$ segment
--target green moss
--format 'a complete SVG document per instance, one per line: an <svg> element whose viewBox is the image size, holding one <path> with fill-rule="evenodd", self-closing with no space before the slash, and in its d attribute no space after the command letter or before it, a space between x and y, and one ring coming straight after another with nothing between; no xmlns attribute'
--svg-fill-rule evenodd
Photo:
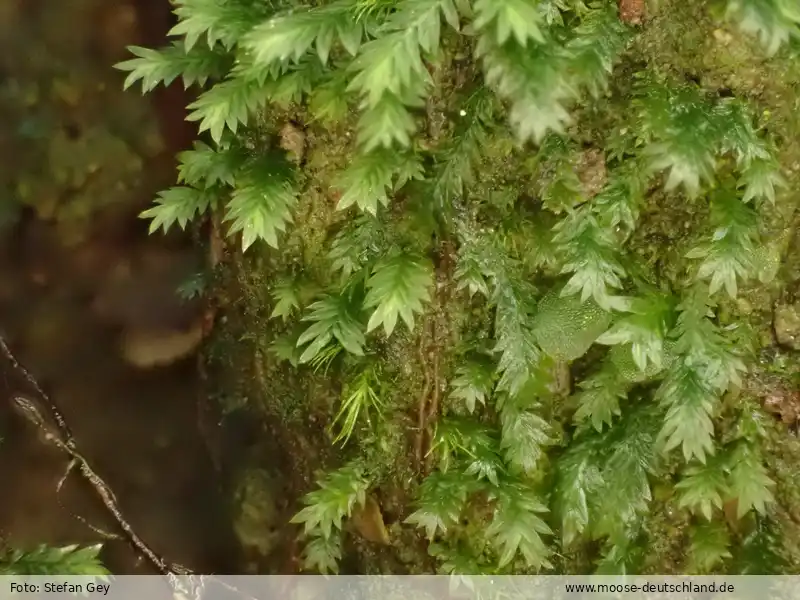
<svg viewBox="0 0 800 600"><path fill-rule="evenodd" d="M561 297L558 289L548 293L540 302L532 326L538 344L546 354L556 359L570 361L583 356L596 339L609 328L611 320L610 314L602 309L591 299L581 303L580 297L575 295Z"/></svg>
<svg viewBox="0 0 800 600"><path fill-rule="evenodd" d="M644 574L669 574L680 575L686 573L687 560L689 519L684 511L677 510L671 500L653 502L650 513L647 518L645 528L646 545L647 549L640 572Z"/></svg>
<svg viewBox="0 0 800 600"><path fill-rule="evenodd" d="M674 343L669 341L664 344L664 359L662 364L659 368L653 363L649 361L644 372L641 371L634 361L630 344L620 345L613 346L609 351L608 358L622 378L632 383L641 383L653 379L669 367L674 359Z"/></svg>
<svg viewBox="0 0 800 600"><path fill-rule="evenodd" d="M332 448L326 428L339 408L341 391L357 359L340 353L323 374L306 365L294 366L272 353L273 342L304 324L285 325L269 316L275 303L269 292L277 280L301 277L324 289L334 281L326 256L333 234L348 216L336 211L336 178L353 155L355 114L330 130L317 125L299 108L270 111L263 116L261 134L273 138L287 120L304 124L306 151L301 163L302 193L294 223L278 251L253 249L248 257L237 256L226 266L227 338L217 350L230 374L231 396L241 399L280 445L282 462L269 455L254 460L279 464L290 502L311 489L315 471L357 456L368 466L379 496L401 498L382 507L398 520L390 525L393 548L378 548L348 537L349 563L369 572L404 570L415 573L428 566L418 535L398 523L407 514L418 476L411 450L418 436L416 412L424 392L439 395L439 407L449 408L442 396L463 342L479 347L487 345L492 311L454 302L431 306L412 333L399 329L388 343L379 332L370 337L369 349L385 364L388 409L379 422L359 424L359 436L343 448ZM608 93L578 109L568 133L575 145L567 149L579 182L593 193L613 166L614 135L631 139L633 75L645 68L675 82L695 81L714 101L731 95L747 100L755 109L758 122L778 146L789 184L763 223L764 240L790 227L800 187L799 66L783 56L767 62L757 43L713 18L706 3L663 0L615 68ZM540 211L545 181L559 158L519 147L508 129L496 122L480 149L481 159L464 212L479 212L481 221L508 233L510 253L532 273L542 265L534 263L526 234L515 223L522 211ZM637 228L627 246L643 263L634 267L678 293L694 266L685 254L708 231L709 203L662 191L664 178L656 178L646 193ZM563 362L582 357L609 325L610 316L590 300L582 305L575 295L563 298L553 289L542 298L532 325L541 350ZM651 551L645 559L644 571L680 573L684 567L690 521L667 491L651 503L643 534ZM723 301L718 318L723 325L748 318L764 340L772 324L765 309L794 272L775 274L776 255L791 246L783 240L762 255L762 284L743 291L744 302ZM426 121L415 140L415 150L429 151L450 133L445 115L458 104L452 91L466 88L456 61L433 74L435 94L418 113ZM399 194L387 213L393 224L392 241L438 254L440 249L429 244L437 228L427 194L415 201L411 194ZM782 506L795 507L800 499L788 472L798 449L784 445L787 433L774 436L779 499ZM654 370L641 375L633 364L629 347L617 347L585 358L587 373L607 356L628 381L640 383L658 375ZM590 545L562 561L565 570L587 571L600 549ZM581 144L602 150L591 178L580 159L589 153ZM442 288L453 284L452 272L442 274ZM433 327L438 332L435 341L419 337ZM430 380L436 358L437 381Z"/></svg>

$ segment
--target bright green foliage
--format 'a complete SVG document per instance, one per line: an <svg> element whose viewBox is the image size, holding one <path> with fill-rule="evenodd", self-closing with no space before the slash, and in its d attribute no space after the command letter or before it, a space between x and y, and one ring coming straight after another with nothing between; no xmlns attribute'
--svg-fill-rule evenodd
<svg viewBox="0 0 800 600"><path fill-rule="evenodd" d="M674 344L673 340L666 339L662 346L662 365L658 366L651 362L643 372L634 360L633 344L621 344L612 346L607 356L609 374L621 382L640 383L653 380L670 367L675 357L672 351Z"/></svg>
<svg viewBox="0 0 800 600"><path fill-rule="evenodd" d="M245 250L259 239L274 247L278 246L278 236L292 220L292 212L297 201L293 172L286 159L281 155L266 153L261 156L248 158L242 149L228 146L214 150L205 144L197 143L194 150L180 153L179 179L187 184L161 192L155 206L143 212L141 217L151 219L151 232L161 228L166 232L175 224L184 229L191 220L216 206L226 187L236 184L227 203L224 220L230 222L230 233L241 233L242 246Z"/></svg>
<svg viewBox="0 0 800 600"><path fill-rule="evenodd" d="M467 466L466 474L477 475L479 480L484 477L496 485L499 469L503 468L497 452L497 441L492 431L471 420L455 417L438 422L430 452L437 458L440 469L444 472L462 462Z"/></svg>
<svg viewBox="0 0 800 600"><path fill-rule="evenodd" d="M661 296L654 296L649 298L636 298L631 304L629 310L631 314L622 317L606 332L597 339L598 343L611 345L630 344L630 349L635 365L643 372L647 372L649 365L660 371L664 364L664 342L667 332L671 309L668 298Z"/></svg>
<svg viewBox="0 0 800 600"><path fill-rule="evenodd" d="M294 281L284 282L276 284L272 292L275 306L269 318L281 318L287 320L300 305L300 291Z"/></svg>
<svg viewBox="0 0 800 600"><path fill-rule="evenodd" d="M431 267L407 255L399 254L377 264L367 283L368 291L365 300L365 307L374 309L367 326L369 332L382 324L387 338L394 330L398 315L409 329L413 329L414 313L423 312L423 303L430 299L429 289L432 278Z"/></svg>
<svg viewBox="0 0 800 600"><path fill-rule="evenodd" d="M167 86L180 76L186 88L196 84L203 85L211 78L220 77L228 65L227 55L214 48L198 45L187 51L182 44L176 43L160 51L135 46L131 46L127 49L138 58L128 60L117 65L118 69L129 72L124 84L125 90L140 81L144 92L148 92L162 84Z"/></svg>
<svg viewBox="0 0 800 600"><path fill-rule="evenodd" d="M496 552L499 567L506 566L518 557L524 565L537 570L548 565L549 551L543 538L553 533L540 515L548 512L548 508L540 501L535 491L521 481L510 479L502 479L495 484L468 479L468 473L460 474L454 470L433 474L423 482L418 502L420 507L406 521L424 528L429 539L433 539L437 533L447 533L448 529L456 525L466 506L470 492L484 491L494 504L494 511L483 532L486 547ZM444 552L444 547L440 546L440 551Z"/></svg>
<svg viewBox="0 0 800 600"><path fill-rule="evenodd" d="M177 0L175 12L180 21L170 30L169 35L182 37L187 51L191 50L201 38L205 38L209 47L214 47L218 42L226 49L231 49L252 26L252 19L265 16L269 5L262 5L256 2L238 3L229 3L219 0Z"/></svg>
<svg viewBox="0 0 800 600"><path fill-rule="evenodd" d="M264 102L262 91L255 81L243 77L239 79L230 79L213 87L202 95L193 103L188 106L192 111L186 119L194 122L199 121L199 132L208 131L215 143L220 144L226 129L236 135L240 125L244 126L248 124L249 115L263 106Z"/></svg>
<svg viewBox="0 0 800 600"><path fill-rule="evenodd" d="M360 325L353 315L353 310L348 298L341 296L327 296L313 303L309 308L309 314L302 320L314 323L301 334L296 343L298 347L308 344L300 358L300 362L308 362L316 356L330 343L335 339L344 349L353 354L359 356L364 354L363 348L366 341Z"/></svg>
<svg viewBox="0 0 800 600"><path fill-rule="evenodd" d="M246 155L241 149L234 146L223 148L214 148L202 142L195 142L193 149L179 153L178 182L197 187L212 188L216 185L224 185L231 186L235 185L235 175L238 169L243 165Z"/></svg>
<svg viewBox="0 0 800 600"><path fill-rule="evenodd" d="M766 505L774 500L771 488L774 484L767 474L759 453L752 444L747 442L739 444L733 451L731 458L730 475L732 496L737 499L737 514L740 518L752 509L762 514L766 512Z"/></svg>
<svg viewBox="0 0 800 600"><path fill-rule="evenodd" d="M512 103L509 112L510 123L521 140L541 141L550 130L561 134L571 121L566 105L586 86L595 94L604 87L614 59L625 45L625 31L613 11L600 9L592 13L572 33L574 38L561 41L556 37L546 34L542 27L544 19L537 2L529 0L513 0L494 2L476 2L476 18L474 26L480 32L476 52L482 59L487 84L496 90L499 95Z"/></svg>
<svg viewBox="0 0 800 600"><path fill-rule="evenodd" d="M491 395L495 380L493 365L489 360L472 360L457 367L456 376L451 382L451 397L462 401L469 412L473 414L478 404L485 405L488 397Z"/></svg>
<svg viewBox="0 0 800 600"><path fill-rule="evenodd" d="M343 191L337 207L343 210L357 204L359 209L375 215L379 205L387 207L390 189L399 188L410 179L420 178L421 171L414 155L401 153L393 156L385 150L377 150L358 157L348 169L342 173L338 186Z"/></svg>
<svg viewBox="0 0 800 600"><path fill-rule="evenodd" d="M162 228L165 233L173 225L177 224L181 229L186 229L188 223L198 216L206 213L216 200L214 193L209 191L188 187L173 187L159 193L154 207L142 212L141 217L151 219L150 226L150 234Z"/></svg>
<svg viewBox="0 0 800 600"><path fill-rule="evenodd" d="M548 422L531 410L522 410L511 403L504 405L500 415L501 427L501 447L504 451L505 458L510 467L527 474L534 474L546 451L546 447L553 444L552 429Z"/></svg>
<svg viewBox="0 0 800 600"><path fill-rule="evenodd" d="M729 17L737 20L743 31L757 35L770 54L775 54L780 46L792 38L796 39L800 38L800 8L791 0L767 0L763 2L756 0L728 0L727 9Z"/></svg>
<svg viewBox="0 0 800 600"><path fill-rule="evenodd" d="M599 468L585 450L579 447L578 451L567 454L560 460L557 483L554 492L557 500L556 504L561 533L561 542L564 547L569 547L585 532L589 524L589 498L602 486L603 482Z"/></svg>
<svg viewBox="0 0 800 600"><path fill-rule="evenodd" d="M575 422L579 424L585 422L590 423L595 430L602 432L605 425L612 425L614 417L621 416L620 401L626 398L630 385L613 369L604 369L580 383L581 390L576 396L578 406L574 416Z"/></svg>
<svg viewBox="0 0 800 600"><path fill-rule="evenodd" d="M679 493L679 506L686 507L704 516L707 520L711 520L715 509L721 510L723 506L723 501L729 494L728 485L722 465L719 460L713 460L706 463L689 467L684 474L683 479L675 486Z"/></svg>
<svg viewBox="0 0 800 600"><path fill-rule="evenodd" d="M334 238L328 255L333 271L340 274L342 284L346 284L352 276L363 269L385 251L384 239L380 222L366 214L348 222L340 233Z"/></svg>
<svg viewBox="0 0 800 600"><path fill-rule="evenodd" d="M338 574L339 570L338 564L341 558L342 553L341 546L341 535L335 533L327 537L319 535L312 536L305 545L303 557L304 562L307 567L322 574Z"/></svg>
<svg viewBox="0 0 800 600"><path fill-rule="evenodd" d="M688 253L687 257L703 259L698 269L698 278L710 279L709 294L714 294L723 288L732 299L737 296L737 279L746 280L754 273L753 257L755 252L754 243L758 231L757 213L746 204L738 199L733 192L723 191L713 195L711 207L711 219L715 229L709 241Z"/></svg>
<svg viewBox="0 0 800 600"><path fill-rule="evenodd" d="M369 412L373 411L379 414L383 405L381 383L374 366L370 365L361 370L347 387L343 395L341 407L332 424L332 428L339 428L338 432L334 438L334 443L341 442L346 443L352 434L360 417L364 415L369 424L370 420Z"/></svg>
<svg viewBox="0 0 800 600"><path fill-rule="evenodd" d="M356 465L347 465L327 475L320 483L320 489L314 491L307 494L305 500L306 507L295 516L291 521L303 525L305 535L329 540L338 535L342 528L343 520L350 516L356 505L364 505L367 489L369 485L363 474L363 469ZM327 547L330 552L333 547ZM319 552L318 548L312 552Z"/></svg>
<svg viewBox="0 0 800 600"><path fill-rule="evenodd" d="M648 512L651 495L650 477L661 470L660 455L655 443L659 418L652 406L630 406L618 424L599 435L588 431L582 434L558 462L554 492L563 546L568 547L584 536L606 540L603 557L597 571L607 574L626 573L635 564L637 552L631 542L637 537Z"/></svg>
<svg viewBox="0 0 800 600"><path fill-rule="evenodd" d="M706 455L714 452L712 419L720 399L704 377L699 366L684 363L670 370L659 390L668 409L663 430L666 450L680 446L687 461L695 457L703 463L706 459Z"/></svg>
<svg viewBox="0 0 800 600"><path fill-rule="evenodd" d="M258 240L263 240L274 248L278 247L278 236L292 220L292 212L297 200L291 169L281 157L266 155L246 163L237 179L237 184L227 205L225 220L231 221L230 234L241 233L243 250L245 250Z"/></svg>
<svg viewBox="0 0 800 600"><path fill-rule="evenodd" d="M333 43L338 40L352 55L356 53L362 37L362 25L353 21L349 5L345 3L339 3L315 11L274 17L252 29L241 42L244 49L250 53L255 61L267 65L280 64L290 59L296 63L314 46L322 63L326 63L330 54Z"/></svg>
<svg viewBox="0 0 800 600"><path fill-rule="evenodd" d="M458 523L459 517L466 504L468 494L474 486L474 482L456 471L439 471L425 479L421 487L418 502L420 507L406 519L407 523L416 525L424 529L428 538L433 539L437 532L447 533L448 528Z"/></svg>
<svg viewBox="0 0 800 600"><path fill-rule="evenodd" d="M676 352L678 357L668 371L656 395L667 410L662 431L666 450L680 446L687 462L695 457L704 463L707 455L714 453L713 430L713 419L719 407L720 394L728 390L730 386L741 384L740 373L746 367L717 326L709 319L713 314L707 290L699 284L678 308L679 314L676 325L670 336L676 340Z"/></svg>
<svg viewBox="0 0 800 600"><path fill-rule="evenodd" d="M376 564L342 526L372 485L411 497L392 533L425 536L440 570L450 574L567 571L584 558L600 573L631 573L643 567L650 547L674 548L683 567L694 572L753 572L758 549L779 556L780 481L771 471L760 409L748 398L749 325L771 334L760 312L767 283L777 288L799 181L795 90L800 83L800 12L790 0L718 0L650 3L641 27L622 22L616 0L347 0L320 1L182 0L176 3L178 43L159 51L132 48L135 58L118 65L147 91L178 78L201 88L188 116L204 139L179 156L178 186L163 192L142 216L164 231L214 213L245 252L234 272L259 275L255 298L242 298L254 316L245 335L271 349L270 365L287 360L297 372L269 371L303 388L291 400L323 421L346 466L324 475L293 521L304 525L306 569L333 574L346 553ZM288 150L286 127L302 139ZM653 540L668 528L677 539ZM762 41L751 45L738 29Z"/></svg>
<svg viewBox="0 0 800 600"><path fill-rule="evenodd" d="M719 566L724 560L733 557L728 549L730 545L730 536L726 528L720 522L706 523L694 527L691 533L690 560L691 571L703 573L712 573L714 568Z"/></svg>
<svg viewBox="0 0 800 600"><path fill-rule="evenodd" d="M551 357L567 360L573 360L582 356L607 328L610 320L610 315L591 300L583 302L575 296L564 297L562 293L552 292L540 301L537 313L532 322L533 335L541 348Z"/></svg>
<svg viewBox="0 0 800 600"><path fill-rule="evenodd" d="M519 552L526 567L538 570L551 566L548 560L549 550L542 537L552 535L550 528L539 515L548 512L548 508L538 500L533 490L522 483L511 481L496 487L492 494L496 500L495 511L487 533L499 554L498 565L502 568L511 562Z"/></svg>
<svg viewBox="0 0 800 600"><path fill-rule="evenodd" d="M658 472L660 465L659 449L656 444L657 415L648 405L632 408L619 425L604 432L603 446L611 447L604 454L601 464L602 486L595 497L590 499L591 505L596 512L590 524L596 537L607 536L612 548L616 546L625 545L631 533L635 531L643 516L648 510L648 502L651 498L651 489L649 476Z"/></svg>
<svg viewBox="0 0 800 600"><path fill-rule="evenodd" d="M740 518L752 510L758 513L764 514L769 503L774 501L772 490L774 483L769 477L763 464L758 445L759 441L764 435L763 429L759 423L757 413L743 413L733 433L734 437L725 445L721 454L712 458L704 464L694 464L687 467L682 479L676 485L679 506L686 507L711 522L717 512L722 510L724 502L735 499L737 515Z"/></svg>
<svg viewBox="0 0 800 600"><path fill-rule="evenodd" d="M102 544L91 546L81 547L74 545L55 547L42 545L32 550L26 551L17 549L5 548L0 555L0 575L33 575L50 576L55 575L96 576L102 580L111 573L102 565L99 559L99 554L102 549Z"/></svg>

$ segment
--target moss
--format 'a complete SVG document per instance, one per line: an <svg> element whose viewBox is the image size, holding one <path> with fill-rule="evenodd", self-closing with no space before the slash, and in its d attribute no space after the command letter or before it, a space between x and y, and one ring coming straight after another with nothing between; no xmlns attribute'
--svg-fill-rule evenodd
<svg viewBox="0 0 800 600"><path fill-rule="evenodd" d="M573 295L564 298L560 297L560 293L558 289L550 292L540 301L538 311L533 321L532 326L538 344L548 356L569 361L582 357L598 337L607 330L611 320L610 314L602 309L591 298L582 303L579 296Z"/></svg>
<svg viewBox="0 0 800 600"><path fill-rule="evenodd" d="M352 141L346 126L327 130L312 124L304 129L306 147L301 196L293 227L283 238L280 251L255 247L245 256L237 252L221 265L215 287L224 320L207 352L219 375L216 381L226 408L248 413L263 433L245 460L247 472L271 472L272 481L281 481L280 492L286 505L297 511L301 496L315 488L318 471L337 467L349 458L358 457L369 467L379 497L389 495L381 491L398 483L415 482L414 464L407 460L409 447L413 442L414 406L422 388L419 370L412 366L417 361L418 331L395 334L390 344L381 343L381 334L375 334L376 351L388 358L382 378L391 383L392 397L384 399L391 412L370 427L362 422L364 445L371 450L363 455L360 446L351 444L343 448L333 447L326 426L333 421L352 359L340 354L324 371L305 365L296 366L276 356L271 347L280 336L294 332L298 324L269 318L275 303L271 293L275 281L297 277L323 288L334 279L326 258L331 238L345 215L336 210L335 177L343 170ZM396 564L395 547L399 545L401 553L417 555L406 547L401 535L390 549L354 541L348 534L350 558L345 558L343 564L359 564L361 569L373 564ZM273 115L262 123L265 138L280 128L281 118ZM274 539L285 545L296 533L293 526L284 525ZM269 554L270 548L256 547L260 555ZM295 122L304 122L294 113ZM378 438L379 444L368 443Z"/></svg>
<svg viewBox="0 0 800 600"><path fill-rule="evenodd" d="M647 518L645 535L647 551L640 572L644 574L671 574L678 575L686 573L687 560L689 519L684 511L677 510L671 499L653 502L650 513Z"/></svg>
<svg viewBox="0 0 800 600"><path fill-rule="evenodd" d="M378 333L370 339L371 347L383 360L388 387L387 414L361 431L361 445L332 448L325 427L336 413L349 362L340 354L325 373L279 360L271 351L272 343L293 328L269 317L274 303L269 291L276 280L301 276L324 288L333 278L325 256L333 234L346 217L336 210L336 177L345 167L354 145L354 115L332 129L315 124L300 108L265 113L260 127L263 137L276 136L288 120L302 125L306 150L301 163L303 189L294 224L278 251L254 249L247 258L236 254L224 267L220 289L228 304L222 309L227 319L210 352L227 376L220 380L231 407L250 411L272 441L251 457L253 468L271 468L281 480L288 503L297 506L297 497L313 489L315 472L356 456L370 467L382 511L389 516L390 548L379 547L347 536L348 563L365 572L418 572L431 567L418 533L399 523L409 512L419 471L411 452L417 434L416 410L424 391L432 386L442 395L461 342L485 340L492 312L453 302L432 306L413 332L400 331L387 343ZM778 144L789 183L764 225L765 239L788 228L794 213L800 181L800 121L797 101L800 78L797 64L782 57L766 62L757 43L713 19L705 3L663 0L616 68L608 94L578 110L569 132L574 139L594 149L610 145L612 133L628 128L633 75L645 66L679 81L697 81L710 95L742 97L756 107L757 118ZM708 228L708 204L701 200L691 201L679 194L665 194L659 181L647 193L638 228L628 245L654 273L676 287L683 283L689 264L684 254ZM552 165L541 165L530 149L519 148L509 132L499 126L481 147L482 159L471 194L495 223L504 217L511 235L521 238L517 253L527 260L529 250L514 227L512 208L525 204L538 207L540 198L531 198ZM567 300L550 298L542 303L536 323L540 345L549 353L570 360L581 355L608 326L607 313L580 314ZM689 520L668 495L654 501L645 532L652 550L646 561L646 571L679 573L685 564ZM464 74L457 58L450 67L434 74L439 87L426 106L427 128L421 135L420 149L432 148L447 134L448 122L443 118L457 103L451 91L462 86ZM729 323L745 316L760 334L768 333L772 321L764 310L790 277L798 278L799 268L781 273L765 298L763 285L744 290L745 302L724 304L722 322ZM788 474L797 451L783 432L774 436L776 462L771 467L777 475L781 502L791 514L800 499ZM424 208L400 197L392 210L419 209L400 224L407 243L423 245L437 228L424 218ZM586 572L591 566L586 550L562 560L566 572ZM605 176L605 164L590 177L582 171L584 185L593 189ZM439 337L428 345L420 335L437 328ZM431 383L433 355L439 359L437 379ZM581 342L577 348L561 348L565 339ZM616 361L630 368L629 357L616 356ZM573 149L577 157L586 157L590 150ZM580 340L573 332L580 329L587 336ZM453 280L444 275L444 289Z"/></svg>
<svg viewBox="0 0 800 600"><path fill-rule="evenodd" d="M674 358L673 350L674 346L674 342L668 341L664 346L664 355L662 364L658 366L649 361L643 373L633 359L632 349L630 344L618 345L613 346L609 351L608 356L609 361L613 364L620 376L625 380L632 383L642 383L652 380L665 370L669 368Z"/></svg>

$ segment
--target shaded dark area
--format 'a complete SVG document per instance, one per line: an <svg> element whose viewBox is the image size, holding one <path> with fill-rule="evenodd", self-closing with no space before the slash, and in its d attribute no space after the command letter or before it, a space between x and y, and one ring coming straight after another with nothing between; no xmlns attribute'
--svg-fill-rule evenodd
<svg viewBox="0 0 800 600"><path fill-rule="evenodd" d="M0 176L0 327L11 348L63 411L80 449L116 493L125 516L143 539L167 560L198 571L230 572L236 569L233 537L211 461L198 429L199 384L193 347L186 339L198 317L196 308L182 308L175 290L177 279L190 277L197 262L186 240L146 236L146 224L136 217L159 190L175 183L175 152L189 145L194 129L183 120L187 95L177 86L145 97L121 90L124 77L111 66L126 57L125 45L162 46L172 18L167 0L140 0L136 2L7 0L0 5L0 105L11 127L0 127L0 156L5 166ZM0 533L15 545L98 543L103 537L71 514L79 514L93 526L114 533L114 524L77 473L71 474L58 499L54 491L66 468L66 458L42 442L38 431L9 410L9 394L22 391L3 365L3 387L0 398L0 467L5 484L0 503ZM145 573L151 568L121 540L106 541L105 562L114 573ZM173 356L179 333L185 347L180 359L162 359L165 366L143 369L132 366L133 342L137 352ZM161 315L162 330L144 329L145 324L128 315ZM98 311L98 297L117 298L117 312ZM138 289L148 294L112 294L107 290Z"/></svg>

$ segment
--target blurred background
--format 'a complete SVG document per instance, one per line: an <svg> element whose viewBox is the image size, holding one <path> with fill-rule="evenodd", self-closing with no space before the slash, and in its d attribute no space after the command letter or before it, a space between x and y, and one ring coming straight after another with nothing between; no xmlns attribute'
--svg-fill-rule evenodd
<svg viewBox="0 0 800 600"><path fill-rule="evenodd" d="M124 75L112 66L128 57L126 45L161 46L172 23L169 0L0 0L0 330L10 346L64 413L82 452L117 495L124 515L142 538L167 561L180 563L197 570L221 572L230 569L231 539L213 474L214 469L198 430L198 383L193 352L199 342L201 312L191 293L175 294L177 288L188 289L199 264L186 240L147 235L146 223L136 217L158 191L176 182L174 154L191 143L194 127L184 122L184 108L190 100L179 86L142 97L138 90L122 91ZM0 535L15 546L100 542L103 538L71 513L106 531L115 531L113 522L80 476L73 472L58 499L54 491L66 468L66 458L40 440L36 430L9 410L9 395L20 391L6 374L0 413L0 472L4 491L0 496ZM149 570L123 541L107 541L102 559L114 573L143 573Z"/></svg>

